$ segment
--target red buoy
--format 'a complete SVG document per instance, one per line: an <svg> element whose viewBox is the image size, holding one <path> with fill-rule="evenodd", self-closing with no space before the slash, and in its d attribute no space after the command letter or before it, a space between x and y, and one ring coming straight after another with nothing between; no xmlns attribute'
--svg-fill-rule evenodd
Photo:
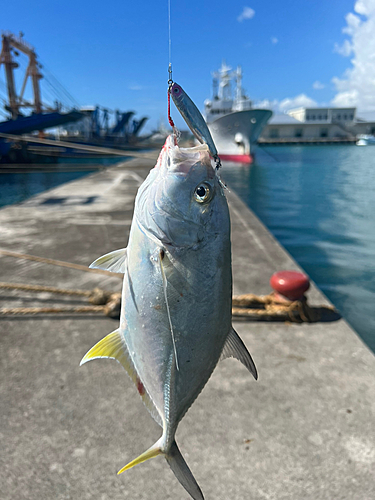
<svg viewBox="0 0 375 500"><path fill-rule="evenodd" d="M273 274L270 279L270 284L276 293L276 297L282 300L288 300L293 301L302 299L305 292L309 289L310 285L309 280L307 276L300 272L294 271L280 271Z"/></svg>

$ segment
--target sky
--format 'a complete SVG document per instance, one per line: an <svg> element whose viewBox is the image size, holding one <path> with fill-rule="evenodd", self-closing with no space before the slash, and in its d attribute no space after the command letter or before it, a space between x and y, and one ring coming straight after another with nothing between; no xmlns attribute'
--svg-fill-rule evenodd
<svg viewBox="0 0 375 500"><path fill-rule="evenodd" d="M205 99L212 95L212 72L219 68L224 59L230 67L243 66L243 88L253 101L279 112L298 106L356 106L361 110L375 110L375 0L236 0L223 2L210 0L171 0L171 58L174 81L180 84L202 111ZM161 118L166 123L169 48L168 25L168 0L119 1L79 0L43 0L11 0L2 5L1 30L16 33L23 32L25 40L35 48L48 80L54 75L80 106L97 104L110 109L135 110L137 118L149 116L147 131L156 128ZM44 81L42 85L42 97L52 99L51 87ZM172 116L179 127L186 128L176 109L172 107ZM4 70L0 67L0 95L4 96ZM22 76L18 69L17 84L20 90Z"/></svg>

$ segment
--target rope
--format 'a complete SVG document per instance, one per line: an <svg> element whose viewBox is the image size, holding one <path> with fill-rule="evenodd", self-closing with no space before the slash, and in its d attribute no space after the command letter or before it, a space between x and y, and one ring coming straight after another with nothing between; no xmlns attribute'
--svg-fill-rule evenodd
<svg viewBox="0 0 375 500"><path fill-rule="evenodd" d="M20 290L32 292L45 292L65 295L82 296L87 298L89 302L94 305L86 306L82 305L78 306L40 307L0 308L0 316L11 315L39 314L70 313L101 313L114 318L119 316L121 304L121 292L111 293L95 287L92 291L80 290L62 289L54 287L34 285L7 283L1 282L0 289L11 290Z"/></svg>
<svg viewBox="0 0 375 500"><path fill-rule="evenodd" d="M40 307L18 308L0 308L0 316L11 315L29 315L40 314L73 313L105 313L105 306L68 306L66 307Z"/></svg>
<svg viewBox="0 0 375 500"><path fill-rule="evenodd" d="M292 302L285 302L276 299L273 292L268 295L262 296L258 296L254 294L249 294L233 296L232 306L232 316L243 317L249 319L253 319L257 320L262 319L270 320L277 319L289 319L294 322L315 322L319 321L323 310L333 312L337 312L333 306L326 306L312 307L308 304L305 295L301 300L297 300Z"/></svg>
<svg viewBox="0 0 375 500"><path fill-rule="evenodd" d="M91 291L79 290L60 289L55 287L35 285L19 284L8 283L4 282L0 282L0 289L17 290L43 292L53 293L65 295L72 295L89 297L92 293Z"/></svg>
<svg viewBox="0 0 375 500"><path fill-rule="evenodd" d="M122 278L124 274L118 273L114 273L109 271L98 269L91 269L86 266L53 259L39 257L31 255L5 250L0 249L0 255L10 256L13 257L28 260L69 268L98 274L102 274L108 276Z"/></svg>
<svg viewBox="0 0 375 500"><path fill-rule="evenodd" d="M55 287L8 283L0 282L0 289L11 290L20 290L32 292L43 292L86 297L92 305L87 306L34 307L4 308L0 309L0 316L10 315L76 313L100 313L113 318L119 318L121 307L121 292L112 293L96 288L90 291L82 290L61 289ZM308 305L305 297L301 300L290 302L282 302L275 299L274 293L264 296L259 296L252 294L233 296L232 316L255 320L290 320L294 322L314 322L319 321L323 307L313 308ZM325 307L326 310L335 311L333 307Z"/></svg>

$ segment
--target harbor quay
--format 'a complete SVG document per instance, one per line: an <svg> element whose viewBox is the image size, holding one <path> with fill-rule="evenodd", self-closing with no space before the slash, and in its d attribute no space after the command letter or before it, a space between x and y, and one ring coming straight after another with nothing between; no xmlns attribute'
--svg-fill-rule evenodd
<svg viewBox="0 0 375 500"><path fill-rule="evenodd" d="M252 321L234 318L233 324L254 358L260 376L257 382L237 360L227 359L219 363L207 385L179 425L177 442L207 500L247 499L368 500L375 498L375 395L375 357L344 320L335 318L331 321L300 323L289 321ZM160 430L143 405L132 382L119 364L111 360L96 360L79 368L80 360L93 344L118 327L118 321L102 314L69 312L64 314L10 315L0 317L0 423L1 452L0 457L0 497L5 500L97 499L101 500L188 499L188 495L178 483L163 458L158 457L117 476L118 470L153 444L160 436ZM153 159L137 159L125 162L45 192L26 201L0 209L1 249L9 252L0 256L1 282L55 287L72 290L91 290L97 287L112 292L121 292L120 278L11 256L10 251L87 266L99 256L126 246L132 217L135 193L158 156ZM271 274L281 270L299 270L298 266L231 189L227 194L231 214L234 293L269 294ZM84 305L82 298L72 295L56 296L45 290L40 293L2 289L0 293L2 308L68 306ZM307 295L312 306L330 305L313 283ZM202 295L211 293L202 283Z"/></svg>

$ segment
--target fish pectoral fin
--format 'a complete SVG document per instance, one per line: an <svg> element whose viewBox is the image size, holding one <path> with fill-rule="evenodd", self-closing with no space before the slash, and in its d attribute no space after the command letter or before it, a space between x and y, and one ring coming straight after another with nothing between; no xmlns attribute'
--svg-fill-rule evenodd
<svg viewBox="0 0 375 500"><path fill-rule="evenodd" d="M162 279L164 296L166 305L168 320L169 320L170 330L172 339L174 355L175 359L175 363L177 370L179 370L179 366L175 338L173 326L171 318L169 304L168 300L167 285L167 279L165 273L163 264L163 260L165 255L165 251L160 248L158 257Z"/></svg>
<svg viewBox="0 0 375 500"><path fill-rule="evenodd" d="M95 260L89 267L98 269L105 270L116 273L125 273L126 266L127 252L127 248L123 248L118 250L113 251L102 256Z"/></svg>
<svg viewBox="0 0 375 500"><path fill-rule="evenodd" d="M173 441L169 452L165 456L166 459L171 469L180 483L191 496L195 500L204 500L204 498L201 490L193 475L183 457L177 445L176 441Z"/></svg>
<svg viewBox="0 0 375 500"><path fill-rule="evenodd" d="M127 470L133 467L138 464L142 463L161 454L163 454L162 448L162 444L164 439L163 435L155 444L135 459L129 463L120 470L118 471L118 475Z"/></svg>
<svg viewBox="0 0 375 500"><path fill-rule="evenodd" d="M120 333L119 328L105 337L92 347L81 360L80 365L81 366L90 360L104 358L114 359L122 365L137 388L138 392L151 415L158 424L162 426L162 420L159 413L141 380L139 376L129 353L126 345Z"/></svg>
<svg viewBox="0 0 375 500"><path fill-rule="evenodd" d="M119 330L119 328L105 337L92 347L81 360L80 366L91 360L101 358L107 358L114 359L123 365L128 372L129 357L127 349L125 343L121 337Z"/></svg>
<svg viewBox="0 0 375 500"><path fill-rule="evenodd" d="M254 377L257 381L258 376L254 361L253 360L245 345L237 333L232 327L228 335L223 348L220 359L221 360L231 357L238 359L250 372Z"/></svg>

